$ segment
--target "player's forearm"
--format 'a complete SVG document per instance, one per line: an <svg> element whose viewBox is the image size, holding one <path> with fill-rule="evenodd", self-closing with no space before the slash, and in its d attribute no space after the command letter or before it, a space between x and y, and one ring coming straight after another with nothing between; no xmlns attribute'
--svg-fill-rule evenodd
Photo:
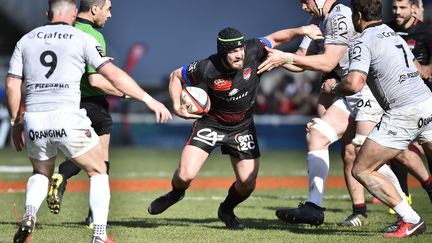
<svg viewBox="0 0 432 243"><path fill-rule="evenodd" d="M182 85L181 80L179 76L179 70L175 70L175 71L171 73L170 78L169 89L169 93L173 103L173 107L176 107L181 105L180 101L180 97L182 89Z"/></svg>
<svg viewBox="0 0 432 243"><path fill-rule="evenodd" d="M16 78L8 77L6 81L6 89L7 103L7 107L11 121L11 123L19 122L19 109L21 98L21 85L22 81L21 80Z"/></svg>
<svg viewBox="0 0 432 243"><path fill-rule="evenodd" d="M146 103L152 98L147 93L126 73L122 70L113 64L109 63L102 67L99 71L106 79L110 81L113 86L121 92L126 94L131 97L138 100L143 101Z"/></svg>
<svg viewBox="0 0 432 243"><path fill-rule="evenodd" d="M304 32L302 28L303 27L300 27L296 28L284 29L273 33L266 37L272 42L273 47L280 46L278 45L284 44L292 40L293 39L298 36L304 35Z"/></svg>
<svg viewBox="0 0 432 243"><path fill-rule="evenodd" d="M125 93L123 93L117 89L106 79L101 75L99 74L91 74L89 77L89 81L92 86L97 88L109 95L117 96L121 97Z"/></svg>
<svg viewBox="0 0 432 243"><path fill-rule="evenodd" d="M325 72L329 72L333 70L336 66L338 62L334 63L330 58L325 55L302 56L301 56L295 55L293 59L293 63L292 64L300 68L309 70Z"/></svg>

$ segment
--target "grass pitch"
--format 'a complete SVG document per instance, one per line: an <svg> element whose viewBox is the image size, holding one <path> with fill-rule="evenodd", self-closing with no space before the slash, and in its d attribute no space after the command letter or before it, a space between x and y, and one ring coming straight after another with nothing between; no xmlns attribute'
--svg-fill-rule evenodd
<svg viewBox="0 0 432 243"><path fill-rule="evenodd" d="M404 241L415 242L431 242L432 236L430 228L425 235L403 239L386 239L382 237L381 229L395 220L393 216L387 214L387 207L377 204L368 204L370 222L368 226L357 228L340 228L335 224L351 213L351 203L346 190L326 188L324 205L327 209L325 223L319 227L288 225L278 220L274 213L275 209L282 207L295 207L302 200L306 200L307 189L256 190L249 199L237 207L236 213L248 229L241 231L225 230L223 223L217 219L217 208L226 195L228 190L189 190L184 199L161 215L153 216L147 213L147 207L151 201L167 191L117 192L112 192L109 220L109 232L117 242L400 242ZM90 242L92 232L84 227L83 223L88 211L88 192L66 192L60 214L54 215L50 213L45 202L40 206L37 227L33 235L33 242ZM111 178L120 179L159 178L170 178L177 165L180 154L178 150L169 151L152 149L130 148L112 148L111 153ZM306 176L306 153L302 151L262 151L260 176L288 177L288 176ZM20 219L23 211L24 192L0 193L0 242L11 242L16 229L16 213ZM201 170L199 177L234 177L228 158L215 151ZM428 223L432 222L432 208L429 199L421 188L412 188L413 206ZM18 153L4 148L0 153L0 166L30 166L25 153ZM337 153L332 153L330 175L342 175L342 163ZM31 174L27 173L0 173L0 181L9 180L24 180ZM85 175L81 173L76 179L86 179ZM63 159L59 157L57 164Z"/></svg>

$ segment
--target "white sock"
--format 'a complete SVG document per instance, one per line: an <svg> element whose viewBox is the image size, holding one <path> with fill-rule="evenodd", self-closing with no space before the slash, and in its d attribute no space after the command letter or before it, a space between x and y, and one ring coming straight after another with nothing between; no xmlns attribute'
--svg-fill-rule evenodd
<svg viewBox="0 0 432 243"><path fill-rule="evenodd" d="M392 209L400 215L403 221L409 223L413 224L417 224L420 220L420 217L407 202L408 201L404 200Z"/></svg>
<svg viewBox="0 0 432 243"><path fill-rule="evenodd" d="M97 175L90 177L90 186L89 201L90 207L92 211L93 216L94 230L93 235L101 237L104 241L106 238L106 226L108 217L110 197L109 178L107 174L100 174L102 175Z"/></svg>
<svg viewBox="0 0 432 243"><path fill-rule="evenodd" d="M317 150L315 151L308 152L307 158L309 191L308 197L308 201L313 203L321 207L323 203L323 196L325 181L329 171L329 150Z"/></svg>
<svg viewBox="0 0 432 243"><path fill-rule="evenodd" d="M401 188L400 184L396 176L389 166L386 164L385 164L379 168L378 171L380 173L387 177L391 182L396 189L403 201L407 201L406 197L404 193Z"/></svg>
<svg viewBox="0 0 432 243"><path fill-rule="evenodd" d="M26 210L25 215L31 215L36 218L36 215L42 203L45 199L48 193L48 189L49 179L45 176L41 174L32 174L34 175L30 176L27 182L26 190L25 209Z"/></svg>

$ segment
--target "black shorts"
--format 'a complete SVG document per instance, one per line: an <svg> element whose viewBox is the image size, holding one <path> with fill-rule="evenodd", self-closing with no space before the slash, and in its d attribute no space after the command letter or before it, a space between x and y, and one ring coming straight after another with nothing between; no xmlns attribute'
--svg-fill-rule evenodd
<svg viewBox="0 0 432 243"><path fill-rule="evenodd" d="M86 110L88 116L92 123L91 125L94 129L97 135L100 136L106 134L110 134L112 129L113 122L111 116L109 112L109 104L105 97L106 96L93 96L89 97L82 97L81 100L80 106Z"/></svg>
<svg viewBox="0 0 432 243"><path fill-rule="evenodd" d="M207 118L203 118L196 121L195 122L188 140L187 140L186 145L192 145L202 149L210 154L216 147L221 146L221 150L223 154L229 154L229 155L239 159L255 159L260 157L260 152L254 123L252 118L250 118L238 125L234 126L224 126L214 121Z"/></svg>

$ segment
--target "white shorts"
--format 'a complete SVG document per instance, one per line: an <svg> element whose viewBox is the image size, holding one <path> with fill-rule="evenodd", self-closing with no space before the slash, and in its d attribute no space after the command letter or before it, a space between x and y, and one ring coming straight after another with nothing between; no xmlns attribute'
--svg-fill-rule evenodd
<svg viewBox="0 0 432 243"><path fill-rule="evenodd" d="M384 112L384 111L379 104L368 87L367 89L363 88L361 92L361 95L357 101L355 109L354 109L356 114L355 119L357 121L370 121L375 123L379 122Z"/></svg>
<svg viewBox="0 0 432 243"><path fill-rule="evenodd" d="M353 112L350 106L345 98L346 97L340 97L336 99L337 100L333 102L332 106L335 106L339 108L343 111L351 115L353 114Z"/></svg>
<svg viewBox="0 0 432 243"><path fill-rule="evenodd" d="M412 141L416 140L421 144L432 141L432 98L431 98L419 104L407 107L399 108L388 111L383 114L381 121L371 132L367 138L374 140L375 142L384 146L396 149L405 150Z"/></svg>
<svg viewBox="0 0 432 243"><path fill-rule="evenodd" d="M23 117L25 133L26 145L29 157L39 160L47 160L55 156L59 147L67 158L75 158L87 152L99 143L99 138L92 128L90 119L86 115L85 109L69 108L67 109L62 109L46 112L25 112Z"/></svg>

